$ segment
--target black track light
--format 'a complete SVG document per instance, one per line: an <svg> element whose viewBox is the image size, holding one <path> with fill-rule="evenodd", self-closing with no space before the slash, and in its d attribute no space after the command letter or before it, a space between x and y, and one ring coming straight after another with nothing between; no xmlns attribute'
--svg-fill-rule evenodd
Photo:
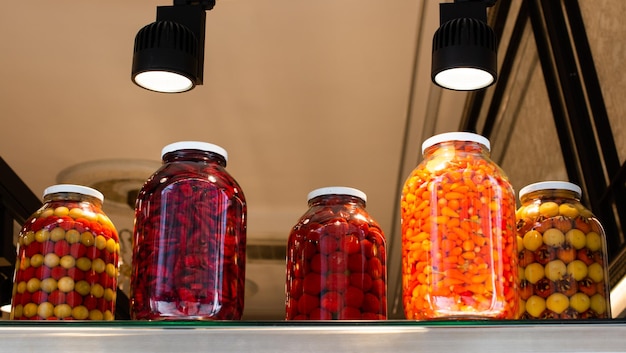
<svg viewBox="0 0 626 353"><path fill-rule="evenodd" d="M197 85L202 85L203 79L205 36L206 12L214 7L216 0L203 0L199 1L183 0L174 0L174 6L157 6L157 17L156 21L142 28L137 34L135 39L131 78L133 82L143 88L157 92L174 93L184 92L192 89Z"/></svg>
<svg viewBox="0 0 626 353"><path fill-rule="evenodd" d="M433 36L431 80L436 84L447 89L464 91L481 89L489 86L497 80L497 67L496 36L493 30L487 23L487 7L494 5L495 0L488 1L457 0L453 3L440 3L440 26Z"/></svg>

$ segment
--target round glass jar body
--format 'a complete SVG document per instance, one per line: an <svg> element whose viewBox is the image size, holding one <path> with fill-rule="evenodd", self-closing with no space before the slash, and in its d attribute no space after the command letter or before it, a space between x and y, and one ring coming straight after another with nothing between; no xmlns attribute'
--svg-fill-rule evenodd
<svg viewBox="0 0 626 353"><path fill-rule="evenodd" d="M383 232L380 227L370 216L365 209L366 195L357 189L342 187L329 187L312 191L308 197L309 208L292 229L289 236L287 250L286 309L286 320L383 320L387 318L386 246Z"/></svg>
<svg viewBox="0 0 626 353"><path fill-rule="evenodd" d="M520 276L520 317L524 319L576 319L611 318L609 283L605 233L600 223L580 201L581 188L569 182L549 181L528 185L520 190L521 206L516 213Z"/></svg>
<svg viewBox="0 0 626 353"><path fill-rule="evenodd" d="M112 222L102 211L103 196L99 191L83 186L67 184L60 184L49 187L44 191L43 206L26 221L20 232L17 247L17 256L12 301L11 320L114 320L117 289L118 263L120 250L118 234Z"/></svg>
<svg viewBox="0 0 626 353"><path fill-rule="evenodd" d="M163 165L148 179L140 191L136 202L131 283L131 318L142 320L237 320L241 318L244 301L246 231L246 217L247 207L243 192L235 180L225 169L227 158L226 151L220 147L209 143L184 141L165 146L162 152Z"/></svg>
<svg viewBox="0 0 626 353"><path fill-rule="evenodd" d="M424 158L407 179L402 190L401 202L402 256L402 282L404 311L407 319L449 319L477 318L516 319L518 305L515 218L515 195L505 174L489 157L489 141L482 136L470 133L447 133L434 136L424 142L422 148Z"/></svg>

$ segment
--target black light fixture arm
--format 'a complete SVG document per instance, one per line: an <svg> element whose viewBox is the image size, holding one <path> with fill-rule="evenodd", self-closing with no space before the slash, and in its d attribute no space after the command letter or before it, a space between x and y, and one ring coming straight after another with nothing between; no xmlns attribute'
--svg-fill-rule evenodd
<svg viewBox="0 0 626 353"><path fill-rule="evenodd" d="M487 23L487 14L486 12L487 8L495 5L496 0L455 0L454 3L442 3L440 7L440 24L444 24L444 23L457 18L473 18Z"/></svg>
<svg viewBox="0 0 626 353"><path fill-rule="evenodd" d="M495 5L496 1L497 0L455 0L455 2L478 2L485 3L487 7L491 7L491 6Z"/></svg>
<svg viewBox="0 0 626 353"><path fill-rule="evenodd" d="M197 5L201 6L205 11L212 10L216 3L216 0L174 0L173 4L175 5L173 6L184 5Z"/></svg>
<svg viewBox="0 0 626 353"><path fill-rule="evenodd" d="M204 54L206 23L206 11L211 10L215 4L216 0L174 0L173 6L161 6L157 7L157 21L170 21L178 23L190 29L196 37L198 41L198 71L195 83L200 86L203 82Z"/></svg>

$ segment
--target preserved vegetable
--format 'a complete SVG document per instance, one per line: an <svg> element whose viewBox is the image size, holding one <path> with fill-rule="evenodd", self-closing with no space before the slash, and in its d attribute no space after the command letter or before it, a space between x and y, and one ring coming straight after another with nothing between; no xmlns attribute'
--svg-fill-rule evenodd
<svg viewBox="0 0 626 353"><path fill-rule="evenodd" d="M114 320L117 289L118 263L120 251L118 234L112 222L101 209L104 197L98 190L78 185L61 184L48 187L44 192L44 205L25 222L18 239L16 267L13 290L11 320Z"/></svg>
<svg viewBox="0 0 626 353"><path fill-rule="evenodd" d="M520 190L521 207L517 210L517 237L519 253L520 281L519 289L521 302L520 309L521 319L578 319L611 318L610 307L610 296L605 233L600 223L580 201L581 193L580 187L572 183L559 181L547 181L528 185Z"/></svg>
<svg viewBox="0 0 626 353"><path fill-rule="evenodd" d="M165 146L162 152L163 164L147 181L139 193L136 205L131 285L131 317L135 319L156 320L236 320L241 318L244 302L246 227L247 206L243 192L237 182L225 169L227 158L226 151L218 146L204 142L184 141Z"/></svg>
<svg viewBox="0 0 626 353"><path fill-rule="evenodd" d="M292 229L288 242L286 296L286 320L384 320L387 316L386 289L386 252L384 235L378 224L371 218L365 209L366 195L359 190L345 187L329 187L315 190L310 193L308 199L309 209Z"/></svg>
<svg viewBox="0 0 626 353"><path fill-rule="evenodd" d="M422 148L424 159L413 171L404 184L401 201L403 303L406 319L469 318L486 318L511 319L516 317L518 304L517 285L517 248L515 233L515 196L505 173L489 159L489 140L479 135L468 133L448 133L434 136L424 142Z"/></svg>

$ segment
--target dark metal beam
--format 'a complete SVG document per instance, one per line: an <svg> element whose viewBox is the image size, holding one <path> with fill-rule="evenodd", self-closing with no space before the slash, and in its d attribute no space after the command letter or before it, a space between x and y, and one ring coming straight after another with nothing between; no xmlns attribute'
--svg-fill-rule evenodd
<svg viewBox="0 0 626 353"><path fill-rule="evenodd" d="M617 196L626 194L626 164L620 165L616 147L587 36L583 18L576 0L547 1L543 0L523 0L509 44L514 47L520 45L515 28L520 26L522 16L527 9L534 38L563 159L569 181L580 185L583 190L583 199L603 224L607 237L608 256L611 264L611 281L620 280L626 273L626 239L623 234L626 223L626 199ZM470 92L460 127L464 130L477 131L488 137L493 134L510 72L509 66L516 54L517 49L507 48L498 81L493 87L494 91L491 100L487 103L484 91ZM490 104L482 127L477 126L484 111L484 104Z"/></svg>
<svg viewBox="0 0 626 353"><path fill-rule="evenodd" d="M8 260L9 262L14 263L16 256L13 241L13 219L21 225L25 222L27 218L39 208L41 207L42 203L2 158L0 158L0 242L1 246L0 251L0 256Z"/></svg>
<svg viewBox="0 0 626 353"><path fill-rule="evenodd" d="M620 162L607 110L605 105L601 87L595 66L592 53L586 32L584 22L578 1L565 0L564 5L567 16L572 38L574 44L587 97L595 128L607 175L611 178L603 195L599 198L598 202L606 207L612 203L616 205L621 230L626 223L626 199L614 196L626 194L626 189L623 181L614 181L620 172ZM623 243L624 239L620 238L618 242Z"/></svg>
<svg viewBox="0 0 626 353"><path fill-rule="evenodd" d="M0 286L0 306L11 302L13 283L13 272L15 268L16 254L16 249L12 238L14 221L10 214L4 206L5 205L0 204Z"/></svg>
<svg viewBox="0 0 626 353"><path fill-rule="evenodd" d="M10 213L4 205L0 204L0 244L1 248L0 254L0 258L2 257L9 261L11 264L15 264L16 254L16 250L15 245L13 242L13 228L14 222L13 218Z"/></svg>
<svg viewBox="0 0 626 353"><path fill-rule="evenodd" d="M482 89L469 93L464 112L460 124L460 131L470 131L474 132L478 131L477 125L481 110L481 108L484 103L487 89ZM511 0L501 0L492 8L493 14L489 16L490 24L493 29L497 39L497 48L500 46L501 40L507 20L509 11L511 6ZM501 84L500 82L504 74L499 72L496 87Z"/></svg>
<svg viewBox="0 0 626 353"><path fill-rule="evenodd" d="M549 99L555 125L567 174L572 182L580 184L580 180L578 177L578 164L573 146L573 142L569 134L565 109L563 105L559 88L558 78L552 56L550 50L550 46L544 25L539 0L525 1L528 5L529 15L539 58Z"/></svg>
<svg viewBox="0 0 626 353"><path fill-rule="evenodd" d="M40 200L28 187L5 161L0 156L0 202L5 205L7 209L18 223L22 223L43 204Z"/></svg>
<svg viewBox="0 0 626 353"><path fill-rule="evenodd" d="M503 98L505 94L515 61L521 42L525 27L528 21L528 12L526 4L522 3L516 19L506 52L500 70L500 78L495 88L487 113L482 131L483 136L490 138L498 115Z"/></svg>
<svg viewBox="0 0 626 353"><path fill-rule="evenodd" d="M556 63L556 71L558 75L559 89L562 95L568 124L576 147L579 166L576 177L583 182L578 184L582 187L591 208L601 220L607 234L608 255L611 259L618 251L620 244L619 238L615 237L619 232L611 204L599 203L605 193L607 185L607 178L604 172L603 159L598 148L598 144L591 119L588 101L582 86L581 75L573 48L569 30L565 20L564 12L560 2L554 1L541 1L543 18L550 42L552 54Z"/></svg>

